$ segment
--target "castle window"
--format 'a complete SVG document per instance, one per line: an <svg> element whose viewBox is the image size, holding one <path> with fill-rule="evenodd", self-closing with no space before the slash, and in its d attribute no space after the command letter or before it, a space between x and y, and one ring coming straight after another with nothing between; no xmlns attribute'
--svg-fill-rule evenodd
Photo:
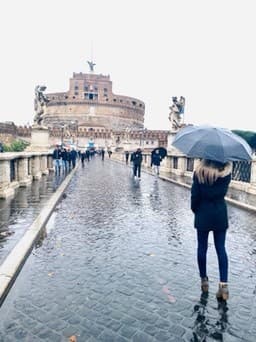
<svg viewBox="0 0 256 342"><path fill-rule="evenodd" d="M114 102L116 102L116 99L113 99Z"/></svg>
<svg viewBox="0 0 256 342"><path fill-rule="evenodd" d="M104 96L105 97L107 97L109 95L105 93Z"/></svg>
<svg viewBox="0 0 256 342"><path fill-rule="evenodd" d="M136 101L132 101L132 103L135 107L136 105Z"/></svg>
<svg viewBox="0 0 256 342"><path fill-rule="evenodd" d="M139 104L139 107L142 107L142 104Z"/></svg>
<svg viewBox="0 0 256 342"><path fill-rule="evenodd" d="M75 97L77 96L73 96L73 99L77 98Z"/></svg>
<svg viewBox="0 0 256 342"><path fill-rule="evenodd" d="M93 90L98 91L98 88L96 87L93 88L95 89Z"/></svg>
<svg viewBox="0 0 256 342"><path fill-rule="evenodd" d="M122 101L124 100L120 99L120 103L124 102Z"/></svg>
<svg viewBox="0 0 256 342"><path fill-rule="evenodd" d="M65 96L65 99L68 99L68 96Z"/></svg>
<svg viewBox="0 0 256 342"><path fill-rule="evenodd" d="M109 90L106 88L104 88L104 92L107 92Z"/></svg>
<svg viewBox="0 0 256 342"><path fill-rule="evenodd" d="M79 89L78 85L75 85L74 89L77 90Z"/></svg>
<svg viewBox="0 0 256 342"><path fill-rule="evenodd" d="M106 102L107 101L110 99L106 98Z"/></svg>
<svg viewBox="0 0 256 342"><path fill-rule="evenodd" d="M73 94L78 95L79 95L79 93L77 91Z"/></svg>
<svg viewBox="0 0 256 342"><path fill-rule="evenodd" d="M88 91L88 86L84 86L84 91Z"/></svg>

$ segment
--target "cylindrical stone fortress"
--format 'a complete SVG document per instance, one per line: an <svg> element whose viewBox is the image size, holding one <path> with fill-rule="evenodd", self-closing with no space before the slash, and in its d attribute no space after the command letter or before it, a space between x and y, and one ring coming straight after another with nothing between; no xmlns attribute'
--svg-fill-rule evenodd
<svg viewBox="0 0 256 342"><path fill-rule="evenodd" d="M109 75L105 76L101 74L95 74L73 73L73 78L70 79L70 86L68 92L56 93L51 93L45 94L50 101L47 103L43 117L43 121L44 125L53 127L60 122L64 124L73 121L77 122L79 126L102 127L115 130L128 128L135 129L143 128L144 120L145 104L141 100L131 97L113 94L112 89L112 83Z"/></svg>

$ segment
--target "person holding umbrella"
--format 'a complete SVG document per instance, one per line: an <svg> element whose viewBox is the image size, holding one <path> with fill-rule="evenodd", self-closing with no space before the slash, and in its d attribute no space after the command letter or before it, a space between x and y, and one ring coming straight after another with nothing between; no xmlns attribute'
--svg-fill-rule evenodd
<svg viewBox="0 0 256 342"><path fill-rule="evenodd" d="M197 257L199 272L201 279L201 290L208 293L209 285L206 263L208 244L208 238L210 231L213 231L214 243L218 259L219 271L219 287L216 295L217 299L226 301L229 297L228 282L228 258L225 247L226 233L229 223L225 198L231 179L232 164L229 161L242 160L251 160L252 151L249 145L243 139L232 132L226 129L208 126L188 126L179 131L174 140L172 145L180 150L188 156L201 159L193 174L193 181L191 189L191 209L194 214L194 226L197 231Z"/></svg>
<svg viewBox="0 0 256 342"><path fill-rule="evenodd" d="M191 190L191 208L195 216L194 225L197 230L197 239L198 243L197 256L199 271L201 279L201 288L203 292L208 292L209 285L206 267L206 262L209 232L213 230L214 243L218 259L220 280L219 285L219 289L216 295L218 299L227 300L229 296L228 285L228 259L225 247L226 232L228 227L228 219L226 203L224 198L227 192L229 184L231 180L231 163L222 163L205 159L202 159L195 170L193 177L193 182Z"/></svg>
<svg viewBox="0 0 256 342"><path fill-rule="evenodd" d="M159 175L160 164L162 160L162 158L159 152L159 150L156 150L155 153L152 153L151 165L156 175Z"/></svg>

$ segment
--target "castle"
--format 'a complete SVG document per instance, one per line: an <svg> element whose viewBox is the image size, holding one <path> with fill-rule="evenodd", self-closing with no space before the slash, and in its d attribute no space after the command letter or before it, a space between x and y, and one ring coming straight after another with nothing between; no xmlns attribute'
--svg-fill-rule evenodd
<svg viewBox="0 0 256 342"><path fill-rule="evenodd" d="M112 90L112 82L109 75L95 74L92 67L91 73L73 73L73 77L70 79L69 88L67 92L50 93L46 94L48 101L44 111L43 120L44 125L50 127L67 124L75 121L82 130L82 127L103 128L112 130L135 129L139 129L143 128L144 121L145 105L142 101L136 98L114 94Z"/></svg>
<svg viewBox="0 0 256 342"><path fill-rule="evenodd" d="M50 135L50 142L51 146L56 144L69 142L76 143L79 147L87 146L89 140L93 140L97 146L101 146L124 147L129 142L131 148L136 146L140 146L145 149L152 149L159 146L167 146L167 142L168 130L164 131L160 130L147 130L144 126L145 103L138 99L122 95L117 95L112 92L112 82L109 75L95 74L93 69L94 63L88 62L90 69L90 73L73 73L73 77L70 80L68 92L60 92L44 94L47 100L45 104L42 117L43 125L48 127ZM23 126L16 126L12 123L15 128L15 135L13 132L12 137L18 137L30 141L31 137L31 127ZM4 141L11 126L4 124L2 131L0 125L0 135L2 133L2 141Z"/></svg>

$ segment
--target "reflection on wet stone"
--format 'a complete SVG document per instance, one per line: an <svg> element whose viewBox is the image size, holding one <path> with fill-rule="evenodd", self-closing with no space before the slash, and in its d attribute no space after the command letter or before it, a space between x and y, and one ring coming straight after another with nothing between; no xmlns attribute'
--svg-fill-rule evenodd
<svg viewBox="0 0 256 342"><path fill-rule="evenodd" d="M210 282L210 291L208 297L200 296L200 282L196 262L196 241L192 214L190 210L190 194L188 190L143 173L141 182L132 181L130 168L108 160L103 163L95 158L75 175L37 245L28 259L15 284L0 311L0 331L15 342L16 336L24 340L32 335L35 341L67 341L73 334L79 341L129 341L134 342L153 341L253 341L250 336L256 336L256 310L252 304L255 300L255 284L256 246L255 215L229 205L230 225L227 244L230 257L230 299L227 304L217 302L215 296L218 280L217 262L212 237L210 238L208 259ZM42 192L53 191L59 182L53 178L49 185L37 186L27 197L19 196L19 203L30 208L32 198L34 203L43 198ZM22 215L12 214L13 223L26 217L19 206ZM38 203L33 210L39 212ZM10 322L15 324L8 328Z"/></svg>
<svg viewBox="0 0 256 342"><path fill-rule="evenodd" d="M61 183L64 177L63 175L56 177L52 172L48 175L43 177L39 180L33 181L32 184L27 187L23 187L16 189L15 196L12 198L4 199L0 199L0 261L4 259L20 238L25 232L28 227L32 224L34 220L40 212L41 209L50 198L52 194Z"/></svg>

